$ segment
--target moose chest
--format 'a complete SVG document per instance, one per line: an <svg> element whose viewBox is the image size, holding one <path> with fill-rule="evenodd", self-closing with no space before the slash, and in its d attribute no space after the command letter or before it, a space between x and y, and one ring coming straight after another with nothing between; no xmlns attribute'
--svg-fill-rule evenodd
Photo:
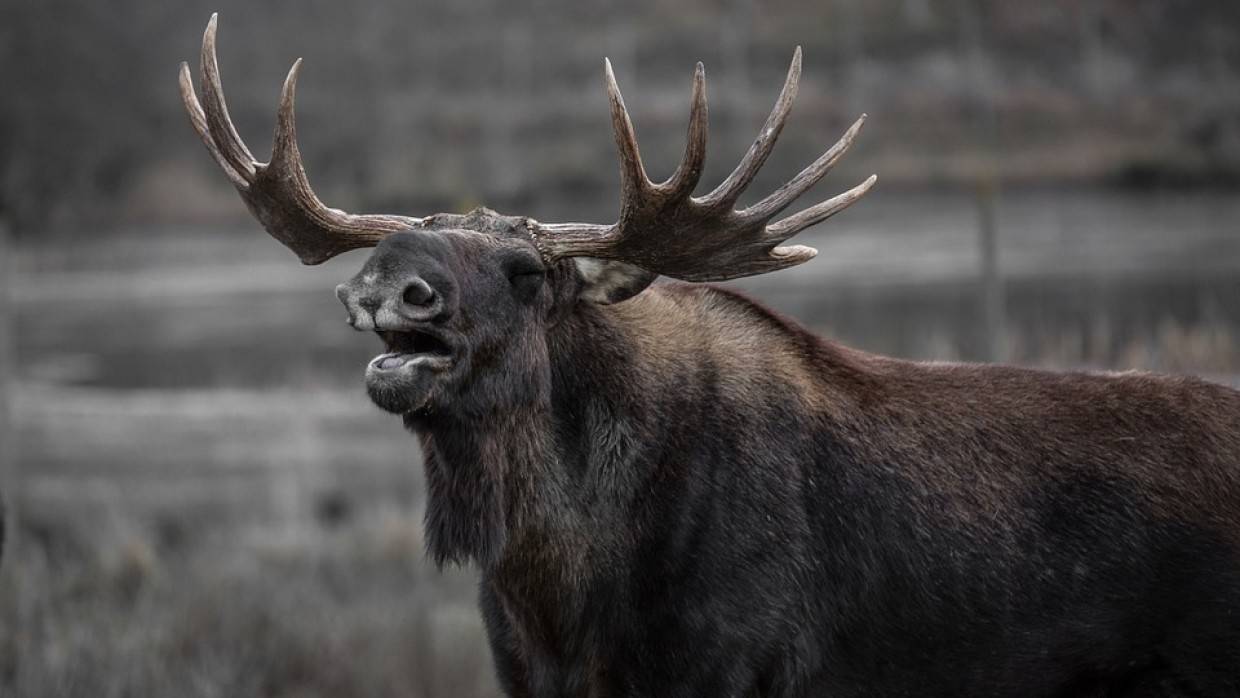
<svg viewBox="0 0 1240 698"><path fill-rule="evenodd" d="M543 559L534 560L510 555L495 568L484 573L480 595L480 604L501 681L513 695L523 695L526 690L532 695L614 695L617 689L608 669L616 665L615 649L626 644L626 639L616 634L613 620L618 605L611 594L596 589L584 579L572 580L563 575L564 567Z"/></svg>

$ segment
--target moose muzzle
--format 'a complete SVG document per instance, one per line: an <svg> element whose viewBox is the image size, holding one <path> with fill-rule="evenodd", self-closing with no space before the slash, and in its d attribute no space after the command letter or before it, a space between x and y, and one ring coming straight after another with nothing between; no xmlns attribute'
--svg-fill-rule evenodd
<svg viewBox="0 0 1240 698"><path fill-rule="evenodd" d="M455 364L457 342L451 341L445 329L437 321L447 315L449 289L440 290L429 280L407 268L386 268L381 264L368 264L358 275L337 287L336 294L347 310L349 325L360 331L375 331L385 343L386 351L370 360L366 368L366 384L372 399L381 407L394 413L405 413L423 406L445 373Z"/></svg>
<svg viewBox="0 0 1240 698"><path fill-rule="evenodd" d="M336 296L345 305L348 315L348 324L360 331L407 331L422 323L433 320L443 312L443 298L427 281L418 276L402 279L383 279L380 274L364 270L351 280L336 287Z"/></svg>

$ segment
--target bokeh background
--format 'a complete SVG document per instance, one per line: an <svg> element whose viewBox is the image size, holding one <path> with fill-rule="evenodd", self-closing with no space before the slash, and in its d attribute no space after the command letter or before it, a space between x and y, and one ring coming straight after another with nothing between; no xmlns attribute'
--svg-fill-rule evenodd
<svg viewBox="0 0 1240 698"><path fill-rule="evenodd" d="M360 375L378 340L349 331L331 289L361 265L362 251L307 269L260 231L187 125L174 82L179 60L195 60L208 14L220 10L220 59L229 104L243 137L262 158L267 151L280 84L293 58L305 56L298 104L301 145L312 183L328 204L352 210L423 214L487 206L544 220L613 220L618 178L601 79L601 57L613 60L653 175L668 174L681 153L693 63L706 62L712 130L705 183L717 183L744 153L774 99L795 45L806 51L800 98L777 150L749 192L752 201L797 173L864 111L871 116L855 149L806 201L823 199L877 171L880 184L862 203L799 238L821 251L810 265L736 284L828 336L865 349L912 358L1009 361L1044 367L1148 369L1199 374L1235 384L1240 360L1240 3L1202 0L827 0L787 2L732 0L341 2L1 0L0 10L0 370L0 488L8 502L9 544L0 567L0 696L488 696L496 693L468 570L436 571L421 552L422 474L416 441L364 397Z"/></svg>

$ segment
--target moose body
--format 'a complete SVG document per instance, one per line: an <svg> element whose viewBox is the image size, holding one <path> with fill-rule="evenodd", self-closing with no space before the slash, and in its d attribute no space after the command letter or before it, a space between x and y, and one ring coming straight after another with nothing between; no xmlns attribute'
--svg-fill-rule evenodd
<svg viewBox="0 0 1240 698"><path fill-rule="evenodd" d="M809 261L816 251L783 242L859 200L875 180L776 221L851 145L863 121L787 184L745 209L734 205L772 149L796 93L799 49L772 115L733 173L709 193L694 197L706 149L705 72L696 68L686 154L672 177L658 184L647 179L629 118L608 65L607 90L621 163L621 214L615 224L551 223L488 211L425 217L351 214L324 206L310 189L297 149L293 108L298 62L284 84L271 162L256 162L228 119L216 61L214 16L203 39L201 104L183 64L181 92L194 129L267 231L311 264L358 247L377 247L358 274L336 289L354 329L377 332L387 349L365 367L368 394L421 438L427 478L426 541L435 562L473 564L481 570L481 605L501 683L511 696L1240 696L1240 392L1198 380L1138 374L1051 373L1010 367L911 363L834 345L725 288L653 280L717 281L773 271Z"/></svg>
<svg viewBox="0 0 1240 698"><path fill-rule="evenodd" d="M827 342L726 289L668 283L617 306L582 305L548 335L548 378L521 408L476 422L447 415L405 419L423 440L429 486L430 550L442 559L479 559L482 605L503 686L512 695L1065 696L1118 687L1179 686L1189 695L1234 695L1240 687L1240 392L1197 380L1137 374L1061 374L1005 367L910 363L867 354Z"/></svg>

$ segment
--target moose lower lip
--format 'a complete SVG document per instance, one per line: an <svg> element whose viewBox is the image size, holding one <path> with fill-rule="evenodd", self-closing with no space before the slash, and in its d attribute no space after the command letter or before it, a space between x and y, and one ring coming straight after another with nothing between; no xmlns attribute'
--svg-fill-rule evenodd
<svg viewBox="0 0 1240 698"><path fill-rule="evenodd" d="M443 355L430 353L412 353L394 352L379 355L370 361L369 369L383 371L394 371L402 369L414 364L432 367L439 367L446 366L450 361L449 357Z"/></svg>
<svg viewBox="0 0 1240 698"><path fill-rule="evenodd" d="M396 368L412 360L413 356L405 354L399 354L397 355L387 355L379 358L376 362L377 368L384 369L389 369Z"/></svg>

